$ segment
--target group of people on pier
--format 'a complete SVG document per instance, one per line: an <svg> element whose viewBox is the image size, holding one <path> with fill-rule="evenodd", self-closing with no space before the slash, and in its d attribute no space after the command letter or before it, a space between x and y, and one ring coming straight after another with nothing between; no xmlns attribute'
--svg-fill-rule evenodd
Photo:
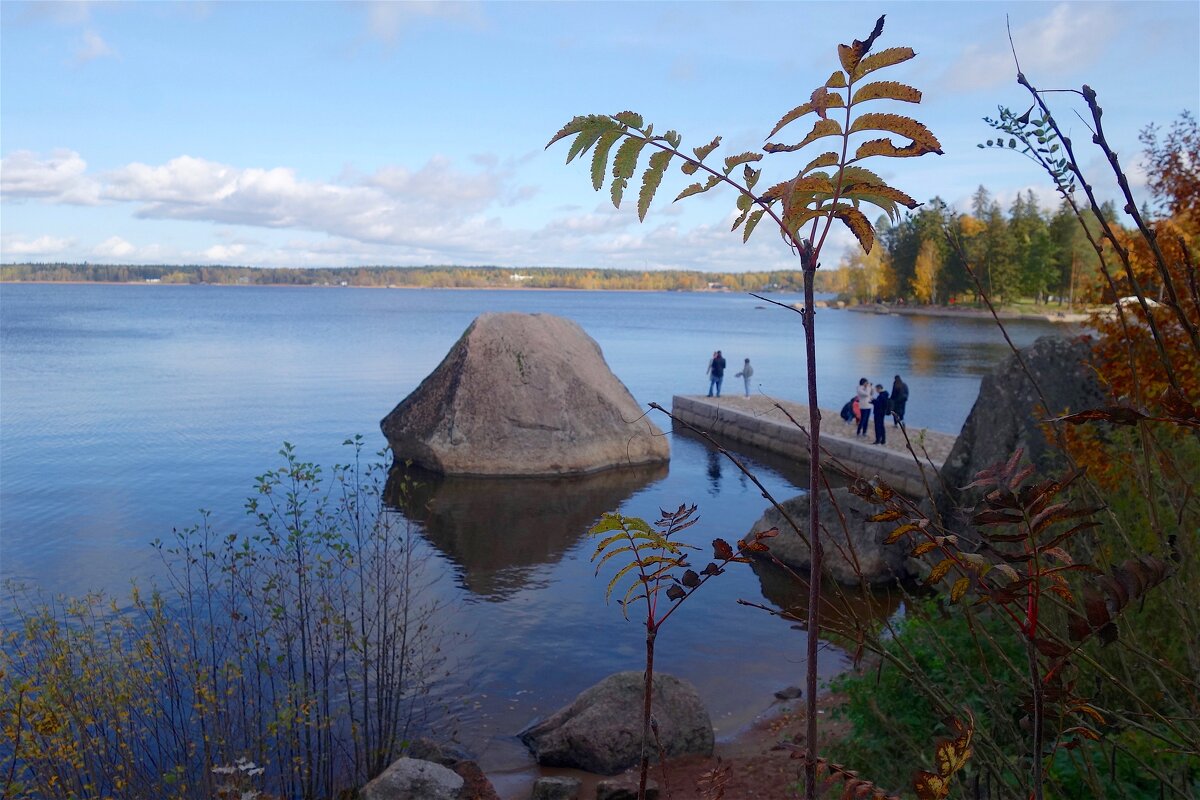
<svg viewBox="0 0 1200 800"><path fill-rule="evenodd" d="M896 374L890 394L882 384L873 384L866 378L860 378L855 395L842 409L841 416L848 423L852 420L857 422L856 437L865 437L868 433L872 412L874 412L874 445L886 445L886 417L891 414L895 426L903 424L909 392L908 385Z"/></svg>

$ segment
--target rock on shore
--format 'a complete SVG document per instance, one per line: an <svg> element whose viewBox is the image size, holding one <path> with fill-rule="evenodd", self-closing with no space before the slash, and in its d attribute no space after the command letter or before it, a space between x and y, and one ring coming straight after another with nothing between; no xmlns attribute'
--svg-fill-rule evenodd
<svg viewBox="0 0 1200 800"><path fill-rule="evenodd" d="M852 494L847 487L832 489L832 500L829 492L821 491L818 511L822 524L825 573L840 584L856 586L864 582L873 586L885 585L909 577L907 544L900 543L885 545L884 540L895 527L895 523L868 521L880 509ZM750 535L777 527L781 534L766 541L772 556L793 569L807 569L812 554L808 545L791 527L777 509L769 507L764 514L751 528ZM806 533L810 501L809 495L803 494L780 503L788 514ZM845 518L845 529L840 523Z"/></svg>
<svg viewBox="0 0 1200 800"><path fill-rule="evenodd" d="M962 533L968 531L970 511L981 497L981 489L964 489L979 471L993 464L1007 460L1018 449L1022 449L1026 459L1047 476L1065 466L1060 453L1046 441L1041 424L1046 418L1106 405L1104 392L1091 363L1091 343L1086 337L1045 336L1020 351L1020 360L1013 354L982 380L978 397L941 472L940 482L946 489L939 498L938 505L943 521L949 529Z"/></svg>
<svg viewBox="0 0 1200 800"><path fill-rule="evenodd" d="M532 751L541 765L577 768L598 774L611 775L639 763L641 749L643 689L643 672L627 671L612 675L582 692L572 703L522 732L519 737ZM693 686L666 673L654 676L653 715L658 724L661 745L668 756L691 754L710 755L715 744L711 721ZM650 742L652 752L657 752L655 744Z"/></svg>
<svg viewBox="0 0 1200 800"><path fill-rule="evenodd" d="M380 423L397 461L410 460L422 467L443 474L485 476L538 476L591 473L615 467L668 461L670 448L660 429L648 420L626 387L609 369L597 344L575 322L549 314L489 313L476 318L438 367Z"/></svg>

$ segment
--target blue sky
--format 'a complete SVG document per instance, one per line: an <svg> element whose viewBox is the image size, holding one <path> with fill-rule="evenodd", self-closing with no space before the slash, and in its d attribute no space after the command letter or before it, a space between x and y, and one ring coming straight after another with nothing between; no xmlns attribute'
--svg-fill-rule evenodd
<svg viewBox="0 0 1200 800"><path fill-rule="evenodd" d="M998 103L1025 109L1029 97L1016 83L1005 17L1026 75L1041 88L1093 87L1100 95L1106 132L1143 195L1138 132L1150 122L1164 126L1200 104L1200 2L655 3L391 2L4 3L0 7L0 260L307 266L471 264L732 270L796 267L782 242L763 228L748 245L729 231L734 197L717 191L671 205L670 200L690 180L673 171L643 224L630 203L618 211L591 187L585 164L564 165L566 145L542 149L552 134L575 114L638 110L660 130L675 128L692 147L722 134L728 154L758 146L781 115L802 102L837 67L836 44L867 35L879 14L888 14L881 47L912 45L918 57L885 73L925 92L921 106L887 109L916 116L938 136L946 154L872 165L895 185L922 202L936 195L964 210L981 183L1006 206L1018 192L1031 187L1050 205L1055 197L1033 165L1013 154L977 150ZM1053 97L1078 146L1091 137L1068 94ZM842 231L832 238L823 263L834 264L853 240ZM763 180L798 165L783 155ZM1100 153L1087 148L1084 162L1101 175ZM1112 196L1108 180L1095 180L1102 193Z"/></svg>

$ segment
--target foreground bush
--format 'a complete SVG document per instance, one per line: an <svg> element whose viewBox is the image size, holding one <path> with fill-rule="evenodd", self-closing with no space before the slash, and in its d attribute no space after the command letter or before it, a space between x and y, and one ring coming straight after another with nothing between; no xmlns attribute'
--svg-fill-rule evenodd
<svg viewBox="0 0 1200 800"><path fill-rule="evenodd" d="M122 800L219 797L229 793L231 767L241 787L287 798L331 798L366 781L396 759L411 732L433 721L435 684L444 665L439 654L439 605L428 596L424 565L407 524L383 508L383 466L360 464L362 439L349 440L354 463L336 466L328 479L285 444L283 466L258 478L257 494L246 506L257 527L251 535L216 533L207 520L157 544L165 566L166 584L147 593L134 590L126 605L98 595L44 602L18 587L10 587L18 628L6 633L0 652L0 785L5 798L118 798Z"/></svg>

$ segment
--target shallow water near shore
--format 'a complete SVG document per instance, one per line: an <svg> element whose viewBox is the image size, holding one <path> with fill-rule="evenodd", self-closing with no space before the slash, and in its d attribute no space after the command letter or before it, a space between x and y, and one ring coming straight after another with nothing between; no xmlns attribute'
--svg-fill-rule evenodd
<svg viewBox="0 0 1200 800"><path fill-rule="evenodd" d="M145 583L161 573L149 541L197 522L204 507L220 531L252 528L242 509L258 475L281 464L279 446L292 441L300 458L327 465L347 461L343 440L361 432L370 451L385 446L377 422L433 369L477 313L506 310L555 313L575 319L600 345L610 366L641 404L706 391L706 360L719 347L731 364L724 393L743 391L732 367L749 355L755 367L754 391L803 400L803 351L799 315L735 294L346 289L5 284L0 296L0 577L21 579L51 594L99 589L123 595L133 578ZM756 487L698 439L675 434L670 469L637 470L574 481L427 484L422 499L434 512L409 514L438 579L434 591L453 605L455 681L461 692L459 736L514 797L529 780L531 760L513 736L522 728L613 671L641 668L642 629L604 601L605 580L595 576L586 528L605 510L656 519L659 509L697 502L701 510L694 541L743 536L767 505ZM824 309L817 314L821 404L838 407L863 374L886 385L900 372L911 386L909 423L955 433L975 400L980 376L1008 353L1000 332L987 321L865 315ZM738 598L777 607L781 590L743 569L731 570L683 607L659 638L660 668L696 683L722 737L731 734L770 704L772 691L801 681L805 635L789 622L737 604ZM772 494L791 497L807 480L804 468L751 452L748 461ZM1018 345L1058 330L1048 323L1021 322L1008 327ZM821 672L831 676L846 664L839 649L825 648Z"/></svg>

